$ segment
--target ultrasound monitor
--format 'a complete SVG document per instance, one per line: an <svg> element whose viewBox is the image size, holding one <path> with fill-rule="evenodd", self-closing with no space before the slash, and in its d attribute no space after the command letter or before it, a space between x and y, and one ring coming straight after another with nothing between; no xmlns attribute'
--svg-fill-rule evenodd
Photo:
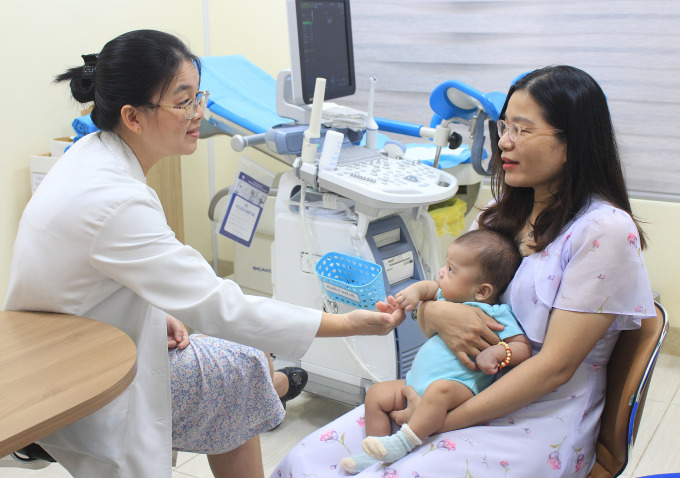
<svg viewBox="0 0 680 478"><path fill-rule="evenodd" d="M300 105L312 103L316 78L321 77L326 79L325 100L349 96L355 93L356 87L353 54L352 32L349 0L288 0L288 15L291 56L291 75L294 103Z"/></svg>

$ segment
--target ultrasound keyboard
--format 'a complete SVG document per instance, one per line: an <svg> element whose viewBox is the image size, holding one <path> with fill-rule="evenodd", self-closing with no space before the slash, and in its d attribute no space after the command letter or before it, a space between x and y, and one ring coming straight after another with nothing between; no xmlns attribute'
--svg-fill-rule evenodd
<svg viewBox="0 0 680 478"><path fill-rule="evenodd" d="M350 146L341 149L338 158L337 169L318 171L318 182L320 187L373 207L385 209L398 209L406 207L415 207L443 201L453 196L457 189L457 181L452 175L412 160L401 160L387 157L373 150L358 146Z"/></svg>

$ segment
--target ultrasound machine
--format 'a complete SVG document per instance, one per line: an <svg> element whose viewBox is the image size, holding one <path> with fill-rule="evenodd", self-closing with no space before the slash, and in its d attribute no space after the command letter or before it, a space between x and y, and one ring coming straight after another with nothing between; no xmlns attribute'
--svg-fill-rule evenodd
<svg viewBox="0 0 680 478"><path fill-rule="evenodd" d="M291 59L291 69L282 71L275 81L242 58L203 58L202 87L212 91L201 135L219 132L232 136L231 145L237 152L255 146L292 167L280 176L274 197L271 178L263 180L256 170L240 171L239 179L220 204L214 199L210 209L215 221L227 229L229 211L249 212L235 226L258 224L271 230L270 254L235 253L235 263L268 257L271 263L258 266L259 274L271 281L272 296L278 300L333 312L344 312L356 308L375 308L375 303L422 279L435 279L442 260L436 227L426 208L455 196L459 186L455 176L437 167L440 154L451 146L455 136L445 121L428 127L391 123L373 117L374 78L370 80L368 112L355 111L326 101L354 94L356 89L349 0L287 0ZM404 377L425 338L415 321L408 318L389 335L345 338L317 338L298 364L309 372L307 391L350 404L362 404L367 387L374 382ZM377 147L379 121L389 130L431 138L437 150L433 162L393 157ZM480 111L493 120L495 104L480 92L479 98L464 97L464 109L449 101L459 122L467 121L471 128L484 123ZM249 95L241 110L234 106L241 96L237 85L221 88L223 80L231 81L234 62L245 69L244 91L260 86L262 94ZM253 233L234 237L244 247L253 245ZM286 364L285 356L276 359ZM225 61L233 65L225 70Z"/></svg>

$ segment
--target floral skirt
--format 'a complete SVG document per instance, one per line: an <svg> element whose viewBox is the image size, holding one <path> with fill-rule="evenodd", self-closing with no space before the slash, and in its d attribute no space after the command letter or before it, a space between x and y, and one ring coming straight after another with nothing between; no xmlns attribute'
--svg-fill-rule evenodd
<svg viewBox="0 0 680 478"><path fill-rule="evenodd" d="M285 412L272 384L268 362L264 353L256 349L221 339L200 335L191 335L189 346L183 350L169 350L172 403L172 428L173 450L204 454L219 454L235 449L253 437L271 429L283 420Z"/></svg>
<svg viewBox="0 0 680 478"><path fill-rule="evenodd" d="M472 478L585 477L594 463L594 448L599 429L599 419L603 404L606 368L582 364L569 382L538 401L511 414L482 425L431 436L402 459L390 464L377 463L357 475L361 478L416 478L423 477ZM364 407L360 406L303 439L275 469L272 478L335 477L349 476L337 465L342 458L362 452L361 443L365 437L364 420Z"/></svg>

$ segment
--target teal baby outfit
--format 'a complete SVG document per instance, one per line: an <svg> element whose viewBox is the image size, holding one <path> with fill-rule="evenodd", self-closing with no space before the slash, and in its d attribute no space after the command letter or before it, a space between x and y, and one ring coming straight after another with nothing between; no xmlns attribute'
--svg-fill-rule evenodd
<svg viewBox="0 0 680 478"><path fill-rule="evenodd" d="M448 348L440 336L436 334L427 341L419 350L414 359L411 370L406 374L407 384L412 386L421 397L432 382L441 379L455 380L465 385L476 395L493 382L495 375L488 375L481 371L473 371L466 368ZM465 304L478 307L485 313L506 327L503 331L496 332L501 340L517 335L524 334L509 306L505 304L492 305L478 302L465 302Z"/></svg>

